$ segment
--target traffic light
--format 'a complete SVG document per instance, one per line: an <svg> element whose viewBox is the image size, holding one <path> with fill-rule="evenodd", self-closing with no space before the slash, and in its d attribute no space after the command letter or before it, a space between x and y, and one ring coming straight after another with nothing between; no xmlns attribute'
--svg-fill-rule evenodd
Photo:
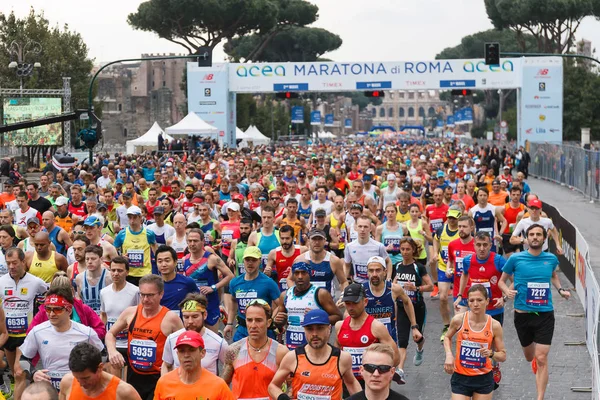
<svg viewBox="0 0 600 400"><path fill-rule="evenodd" d="M209 47L199 47L196 54L198 55L197 61L198 63L198 67L212 67L212 49Z"/></svg>
<svg viewBox="0 0 600 400"><path fill-rule="evenodd" d="M484 47L485 49L485 65L500 65L500 48L499 43L495 42L496 43L485 43Z"/></svg>
<svg viewBox="0 0 600 400"><path fill-rule="evenodd" d="M289 92L277 92L276 94L276 98L281 99L295 99L299 98L299 93L295 92L291 92L287 91Z"/></svg>
<svg viewBox="0 0 600 400"><path fill-rule="evenodd" d="M364 94L366 97L375 98L383 98L385 95L384 91L380 91L376 90L377 91L365 91Z"/></svg>
<svg viewBox="0 0 600 400"><path fill-rule="evenodd" d="M454 96L469 96L472 94L472 90L468 89L455 89L451 91L451 95Z"/></svg>

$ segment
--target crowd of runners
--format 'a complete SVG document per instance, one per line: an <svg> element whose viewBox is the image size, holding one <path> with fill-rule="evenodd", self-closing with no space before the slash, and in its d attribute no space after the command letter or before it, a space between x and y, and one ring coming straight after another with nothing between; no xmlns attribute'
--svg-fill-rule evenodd
<svg viewBox="0 0 600 400"><path fill-rule="evenodd" d="M33 179L22 175L5 182L0 197L0 323L1 367L6 371L0 388L5 398L32 399L60 399L303 399L407 399L389 387L406 383L405 365L411 361L416 367L445 353L444 369L453 399L490 399L501 384L501 363L508 363L503 328L505 304L512 303L515 329L526 360L531 363L538 400L544 398L548 379L548 357L554 329L553 293L568 299L571 293L561 287L557 273L558 259L549 249L549 239L559 244L559 234L527 182L527 153L524 149L466 146L456 142L371 140L306 147L274 146L232 151L212 146L188 152L98 156L95 165L76 165L68 170L48 171ZM427 313L439 313L444 325L437 343L425 343ZM407 348L414 341L415 357L407 362ZM425 298L435 299L436 310L427 310Z"/></svg>

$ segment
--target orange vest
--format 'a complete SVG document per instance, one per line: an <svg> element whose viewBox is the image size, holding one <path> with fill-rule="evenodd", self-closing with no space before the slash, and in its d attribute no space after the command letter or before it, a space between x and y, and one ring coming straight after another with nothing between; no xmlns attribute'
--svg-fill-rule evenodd
<svg viewBox="0 0 600 400"><path fill-rule="evenodd" d="M492 347L493 339L492 322L493 320L490 315L486 315L487 321L484 327L481 331L475 331L471 329L468 317L470 313L465 311L462 325L456 335L456 345L455 372L462 375L469 376L477 376L484 375L492 371L492 366L491 358L480 355L480 349L489 349Z"/></svg>
<svg viewBox="0 0 600 400"><path fill-rule="evenodd" d="M72 215L69 211L65 217L60 217L57 213L55 216L55 224L60 227L64 229L67 233L70 233L74 224L73 221Z"/></svg>
<svg viewBox="0 0 600 400"><path fill-rule="evenodd" d="M235 399L256 399L269 398L268 387L278 368L277 363L277 349L279 345L275 340L269 339L268 350L264 349L265 354L264 359L259 362L254 361L251 357L249 348L248 339L244 338L237 357L234 363L234 374L232 379L231 388Z"/></svg>
<svg viewBox="0 0 600 400"><path fill-rule="evenodd" d="M332 351L329 360L322 364L313 364L308 358L305 352L305 346L295 348L297 365L296 371L292 378L292 389L293 393L292 398L296 399L303 398L321 398L320 396L328 396L323 398L337 399L341 399L343 394L342 379L338 366L339 365L340 349L332 346ZM310 371L310 375L306 376L303 372Z"/></svg>
<svg viewBox="0 0 600 400"><path fill-rule="evenodd" d="M161 329L161 323L169 311L167 307L161 306L160 312L155 316L149 319L144 317L142 311L142 305L139 304L136 313L129 327L128 334L128 355L130 367L138 374L160 374L162 362L162 357L166 338Z"/></svg>
<svg viewBox="0 0 600 400"><path fill-rule="evenodd" d="M103 392L99 395L94 397L90 397L85 394L82 389L77 379L73 378L71 390L69 397L69 400L117 400L117 389L120 382L119 378L115 376L112 376L111 380Z"/></svg>

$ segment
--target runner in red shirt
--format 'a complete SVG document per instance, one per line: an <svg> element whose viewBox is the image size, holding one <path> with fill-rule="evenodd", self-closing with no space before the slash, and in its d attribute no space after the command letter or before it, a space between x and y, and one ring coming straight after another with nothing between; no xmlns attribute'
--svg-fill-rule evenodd
<svg viewBox="0 0 600 400"><path fill-rule="evenodd" d="M472 232L474 228L474 223L471 217L464 215L458 219L458 230L459 238L449 243L448 248L448 263L445 275L450 276L454 275L453 288L453 295L455 302L458 297L461 277L463 274L463 261L466 257L475 253L474 240L472 236ZM455 312L465 312L468 308L466 303L468 287L462 293L462 297L463 301L460 302L458 307L455 307Z"/></svg>
<svg viewBox="0 0 600 400"><path fill-rule="evenodd" d="M280 290L283 292L288 290L287 279L291 271L291 267L295 259L301 254L308 250L306 247L293 244L294 240L294 230L292 226L288 225L283 225L279 230L279 236L280 246L270 251L268 257L266 266L264 272L265 274L273 276L272 271L275 271L279 285Z"/></svg>
<svg viewBox="0 0 600 400"><path fill-rule="evenodd" d="M446 221L447 217L446 217L449 207L447 204L443 203L443 190L440 188L436 188L433 193L434 204L428 205L425 210L425 215L429 221L430 227L432 232L435 232L441 228Z"/></svg>

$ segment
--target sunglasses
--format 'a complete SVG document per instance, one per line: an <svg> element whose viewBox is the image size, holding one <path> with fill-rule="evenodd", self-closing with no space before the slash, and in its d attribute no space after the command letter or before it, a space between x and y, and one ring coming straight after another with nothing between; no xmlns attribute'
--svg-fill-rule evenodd
<svg viewBox="0 0 600 400"><path fill-rule="evenodd" d="M44 308L47 314L53 313L56 315L62 315L66 310L66 308L64 307L59 307L45 306Z"/></svg>
<svg viewBox="0 0 600 400"><path fill-rule="evenodd" d="M389 365L384 365L368 364L364 364L363 367L368 373L373 373L378 370L379 374L383 374L389 372L393 367Z"/></svg>
<svg viewBox="0 0 600 400"><path fill-rule="evenodd" d="M280 197L272 197L269 199L274 200L280 200Z"/></svg>

